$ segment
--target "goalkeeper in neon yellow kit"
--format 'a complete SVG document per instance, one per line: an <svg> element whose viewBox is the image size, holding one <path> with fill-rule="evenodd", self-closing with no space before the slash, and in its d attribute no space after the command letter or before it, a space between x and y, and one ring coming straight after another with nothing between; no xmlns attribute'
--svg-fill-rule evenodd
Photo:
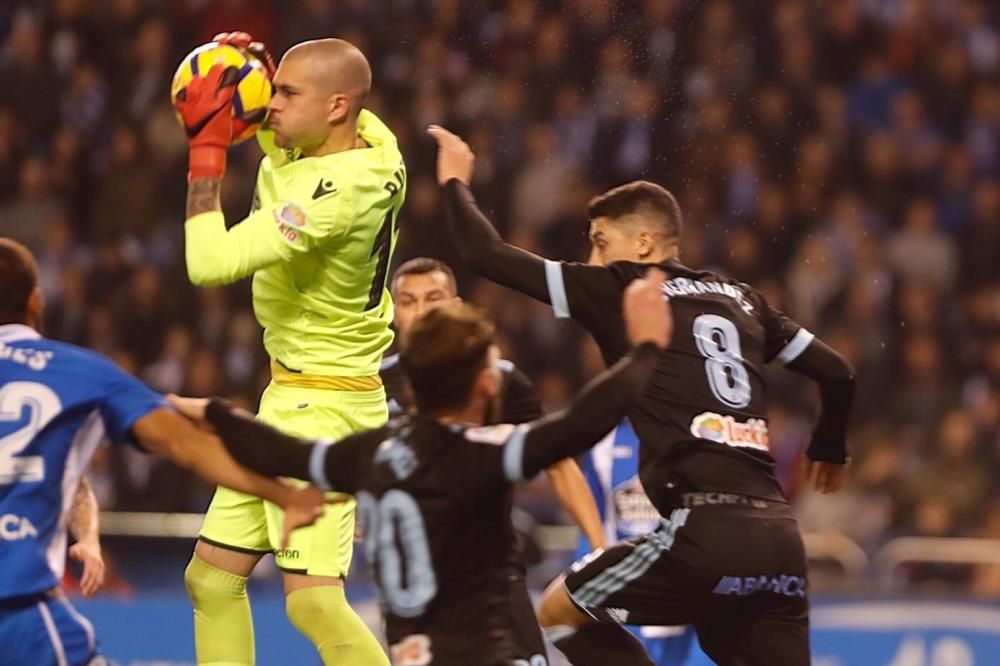
<svg viewBox="0 0 1000 666"><path fill-rule="evenodd" d="M261 398L259 418L295 436L336 438L384 424L388 414L378 371L381 357L391 341L392 305L385 284L406 185L405 171L395 137L376 116L362 107L371 83L370 68L362 52L343 40L325 39L300 44L287 51L273 79L275 92L264 128L257 134L266 154L260 165L252 210L248 217L227 231L219 200L226 150L235 131L229 107L233 94L219 65L194 79L177 107L190 137L189 184L185 230L187 270L192 281L200 285L230 283L252 275L253 305L272 364L272 380ZM288 617L316 646L325 664L344 666L389 664L377 641L345 601L343 583L350 564L354 531L354 501L331 505L313 527L297 531L287 549L277 550L281 510L262 500L220 486L210 506L185 579L194 607L198 664L253 664L253 631L246 589L246 578L263 554L273 551L284 574ZM248 47L250 37L242 33L231 33L216 39Z"/></svg>

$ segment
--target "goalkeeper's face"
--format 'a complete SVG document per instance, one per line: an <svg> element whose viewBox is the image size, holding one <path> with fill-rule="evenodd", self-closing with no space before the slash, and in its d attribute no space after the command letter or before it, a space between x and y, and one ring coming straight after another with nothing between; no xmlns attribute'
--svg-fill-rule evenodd
<svg viewBox="0 0 1000 666"><path fill-rule="evenodd" d="M284 58L278 68L274 78L274 93L269 104L265 128L274 131L276 144L283 149L300 148L306 149L322 145L331 132L331 104L338 95L331 95L328 87L321 84L310 67L308 58Z"/></svg>

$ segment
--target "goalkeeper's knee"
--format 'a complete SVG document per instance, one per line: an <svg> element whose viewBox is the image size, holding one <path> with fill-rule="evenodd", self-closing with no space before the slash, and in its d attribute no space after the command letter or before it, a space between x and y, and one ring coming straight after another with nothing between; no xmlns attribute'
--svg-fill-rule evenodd
<svg viewBox="0 0 1000 666"><path fill-rule="evenodd" d="M254 664L254 639L252 619L246 588L247 578L230 573L212 566L194 554L185 572L184 577L186 587L194 609L195 639L197 659L198 664L219 666L250 665Z"/></svg>
<svg viewBox="0 0 1000 666"><path fill-rule="evenodd" d="M299 589L288 594L286 600L287 615L292 624L312 641L320 654L324 664L342 666L389 666L388 658L370 630L347 603L343 587L331 584Z"/></svg>

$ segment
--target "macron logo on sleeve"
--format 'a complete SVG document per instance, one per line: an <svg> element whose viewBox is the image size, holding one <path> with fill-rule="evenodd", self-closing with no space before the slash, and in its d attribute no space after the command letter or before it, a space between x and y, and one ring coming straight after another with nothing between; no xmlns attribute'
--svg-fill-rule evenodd
<svg viewBox="0 0 1000 666"><path fill-rule="evenodd" d="M337 192L338 189L331 179L323 179L318 184L312 196L313 201L325 196Z"/></svg>

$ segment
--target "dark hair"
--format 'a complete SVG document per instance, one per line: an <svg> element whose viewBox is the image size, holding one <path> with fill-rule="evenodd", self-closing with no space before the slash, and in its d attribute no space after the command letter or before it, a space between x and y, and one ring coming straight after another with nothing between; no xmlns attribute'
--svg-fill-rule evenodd
<svg viewBox="0 0 1000 666"><path fill-rule="evenodd" d="M398 279L407 275L423 275L435 272L440 272L446 275L450 287L453 293L457 294L457 282L453 271L449 265L440 260L428 257L416 257L405 262L397 269L393 275L391 283L391 291L395 293L395 286Z"/></svg>
<svg viewBox="0 0 1000 666"><path fill-rule="evenodd" d="M38 285L38 270L31 252L23 245L9 238L0 238L0 324L25 323L29 298Z"/></svg>
<svg viewBox="0 0 1000 666"><path fill-rule="evenodd" d="M607 191L591 199L588 204L588 218L607 217L613 220L630 214L639 213L649 214L659 222L661 232L668 238L679 238L682 230L682 215L675 197L666 189L652 182L642 180L630 182Z"/></svg>
<svg viewBox="0 0 1000 666"><path fill-rule="evenodd" d="M464 303L450 303L443 306L431 309L416 319L403 338L400 355L400 361L408 376L413 389L417 409L423 414L434 414L445 410L465 407L470 398L470 392L478 374L487 365L488 351L494 342L495 327L488 317L479 309Z"/></svg>

